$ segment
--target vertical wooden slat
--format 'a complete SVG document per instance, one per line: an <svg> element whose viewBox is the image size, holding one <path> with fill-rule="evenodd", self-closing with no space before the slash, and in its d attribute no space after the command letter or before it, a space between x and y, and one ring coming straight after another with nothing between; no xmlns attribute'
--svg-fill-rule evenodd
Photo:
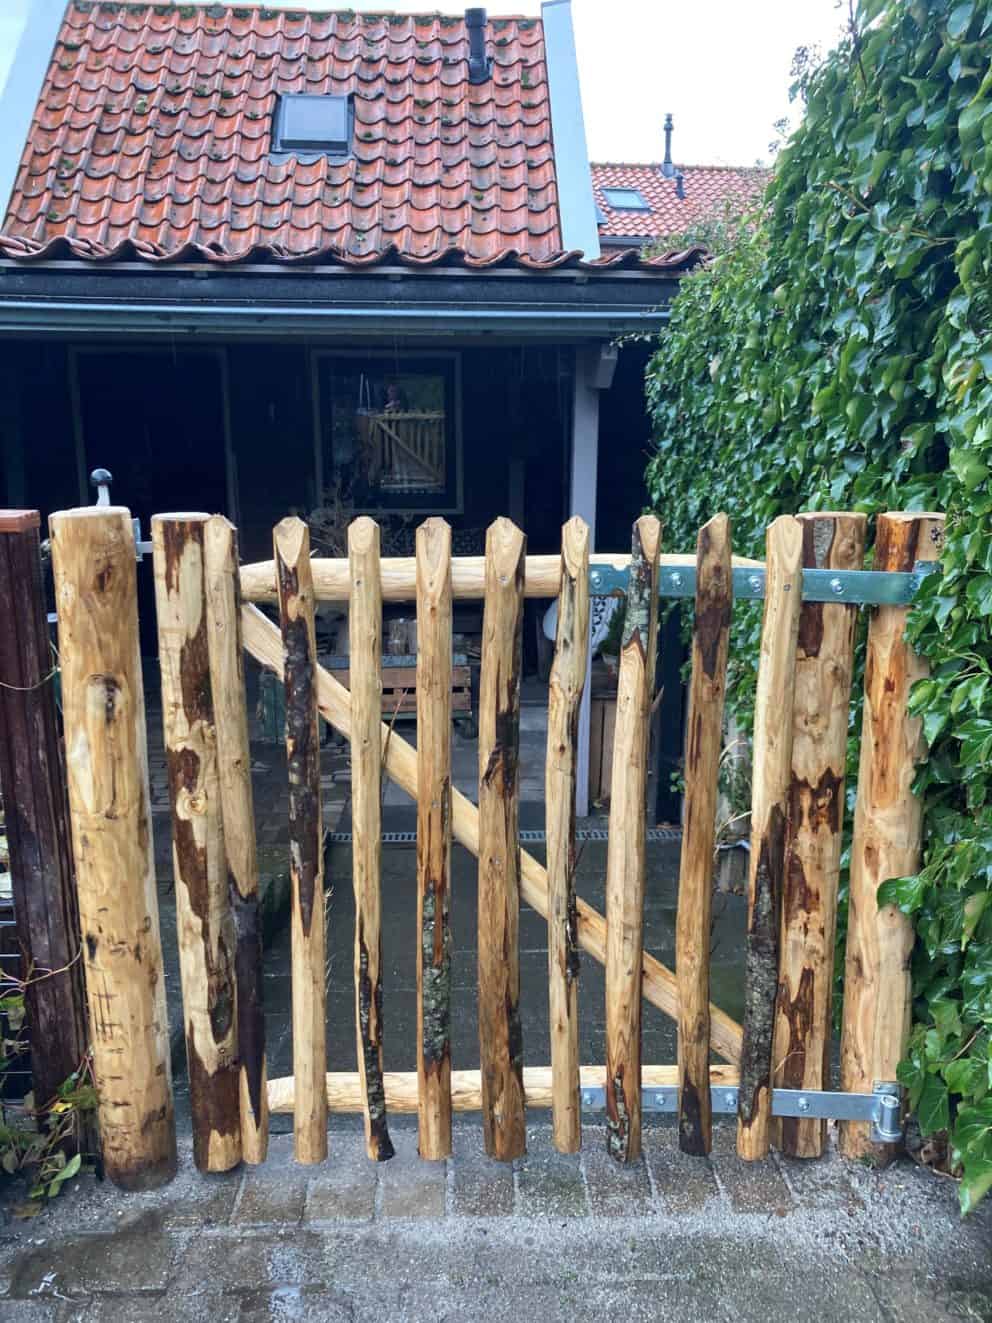
<svg viewBox="0 0 992 1323"><path fill-rule="evenodd" d="M634 524L627 599L621 650L611 786L611 805L606 881L606 1095L608 1152L620 1162L634 1161L641 1153L641 974L643 947L643 909L645 885L646 797L650 712L655 672L657 637L660 524L653 516L643 516Z"/></svg>
<svg viewBox="0 0 992 1323"><path fill-rule="evenodd" d="M576 854L575 845L577 748L579 714L586 678L589 639L589 534L586 522L575 516L562 529L562 582L559 598L555 653L550 676L546 776L546 829L547 835L549 1002L553 1101L553 1139L559 1152L576 1152L581 1146L581 1117L579 1084L578 995L579 957L575 879Z"/></svg>
<svg viewBox="0 0 992 1323"><path fill-rule="evenodd" d="M479 725L479 904L478 923L479 1024L485 1152L496 1159L509 1160L526 1152L522 1035L519 1010L519 960L518 941L520 896L519 789L519 730L524 578L527 539L508 519L499 518L489 527L486 544L485 592Z"/></svg>
<svg viewBox="0 0 992 1323"><path fill-rule="evenodd" d="M773 521L766 534L766 590L755 707L745 1006L738 1114L737 1150L740 1157L750 1161L767 1156L770 1140L773 1040L787 820L792 751L795 660L802 592L802 528L793 516L783 516Z"/></svg>
<svg viewBox="0 0 992 1323"><path fill-rule="evenodd" d="M91 507L52 514L50 525L57 604L69 802L103 1158L107 1175L124 1189L150 1189L169 1181L176 1172L175 1125L151 825L144 695L138 629L135 545L129 511L117 507Z"/></svg>
<svg viewBox="0 0 992 1323"><path fill-rule="evenodd" d="M31 1039L31 1075L36 1109L42 1110L55 1100L60 1085L80 1067L87 1050L85 987L80 951L79 918L71 859L66 791L56 710L54 658L49 639L39 540L39 511L2 510L0 516L0 774L18 945L22 954L25 1003ZM66 1156L77 1150L77 1137L88 1150L94 1137L87 1134L66 1138Z"/></svg>
<svg viewBox="0 0 992 1323"><path fill-rule="evenodd" d="M216 733L218 775L224 830L224 844L230 900L237 939L235 960L240 1109L243 1159L253 1165L266 1160L268 1131L262 953L255 830L241 626L237 530L224 516L214 516L206 522L204 544L208 647Z"/></svg>
<svg viewBox="0 0 992 1323"><path fill-rule="evenodd" d="M805 602L800 613L795 670L792 753L782 917L779 983L773 1049L776 1087L816 1090L829 1088L829 1060L836 915L845 797L845 774L852 672L858 609L856 605ZM803 535L803 568L853 570L863 568L866 520L863 514L815 513L798 515ZM827 1122L815 1119L785 1118L773 1121L773 1141L789 1156L814 1157L823 1154Z"/></svg>
<svg viewBox="0 0 992 1323"><path fill-rule="evenodd" d="M909 960L913 944L913 923L893 906L878 907L875 893L885 880L916 873L920 860L922 804L911 791L916 766L925 752L920 719L908 716L907 705L912 685L928 673L927 664L904 639L907 607L878 607L870 620L865 673L865 699L850 876L850 892L841 1055L842 1087L847 1091L871 1092L875 1083L895 1082L897 1065L905 1051L911 1021ZM932 513L886 513L877 518L874 569L910 572L916 563L938 560L943 540L944 516ZM872 1143L866 1123L843 1122L839 1141L844 1155L890 1161L895 1147Z"/></svg>
<svg viewBox="0 0 992 1323"><path fill-rule="evenodd" d="M729 634L733 597L730 525L726 515L718 514L699 531L697 542L697 579L685 755L685 808L679 880L676 949L676 974L679 990L679 1143L683 1153L707 1155L711 1148L709 971L715 836Z"/></svg>
<svg viewBox="0 0 992 1323"><path fill-rule="evenodd" d="M382 959L381 948L381 785L382 781L381 670L382 604L380 570L380 534L378 524L363 516L350 524L348 537L351 590L349 624L352 725L351 756L353 836L353 875L355 898L355 970L358 1067L363 1086L366 1151L371 1160L386 1161L395 1154L388 1130L383 1074Z"/></svg>
<svg viewBox="0 0 992 1323"><path fill-rule="evenodd" d="M417 574L417 807L418 924L417 967L418 993L418 1131L420 1156L434 1161L451 1154L451 1065L450 1048L451 938L449 909L451 846L451 707L452 651L451 529L443 519L431 518L418 528L416 538Z"/></svg>
<svg viewBox="0 0 992 1323"><path fill-rule="evenodd" d="M325 930L323 836L317 696L314 604L308 526L299 518L286 518L274 528L274 550L283 643L290 844L293 1059L295 1080L294 1149L297 1162L314 1165L327 1157Z"/></svg>
<svg viewBox="0 0 992 1323"><path fill-rule="evenodd" d="M194 1160L201 1171L226 1171L241 1160L235 972L236 942L228 892L212 689L210 682L203 540L206 514L159 515L152 519L153 558L166 758L170 791L178 940L189 1077Z"/></svg>

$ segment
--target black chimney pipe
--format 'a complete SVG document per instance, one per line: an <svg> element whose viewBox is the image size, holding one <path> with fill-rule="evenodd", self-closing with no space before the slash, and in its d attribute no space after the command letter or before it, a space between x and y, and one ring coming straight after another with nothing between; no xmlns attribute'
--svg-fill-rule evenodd
<svg viewBox="0 0 992 1323"><path fill-rule="evenodd" d="M485 32L488 14L484 8L470 8L465 11L465 23L468 30L470 47L469 66L469 84L480 85L489 81L491 74L491 62L486 53L486 43Z"/></svg>
<svg viewBox="0 0 992 1323"><path fill-rule="evenodd" d="M672 178L675 174L675 168L672 161L671 148L671 143L673 128L673 117L671 113L667 113L664 124L665 140L665 155L662 167L662 175L666 178Z"/></svg>

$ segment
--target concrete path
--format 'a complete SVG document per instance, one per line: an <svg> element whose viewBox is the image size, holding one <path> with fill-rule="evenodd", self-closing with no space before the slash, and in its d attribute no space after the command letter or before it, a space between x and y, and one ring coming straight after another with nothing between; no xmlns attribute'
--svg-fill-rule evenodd
<svg viewBox="0 0 992 1323"><path fill-rule="evenodd" d="M941 1323L992 1318L992 1208L960 1222L953 1186L905 1163L879 1174L833 1157L809 1164L780 1160L746 1167L733 1155L733 1129L721 1125L712 1161L680 1156L670 1124L648 1130L645 1160L623 1172L605 1156L603 1129L587 1126L582 1156L564 1157L553 1152L545 1123L528 1129L529 1156L506 1168L483 1158L477 1122L457 1122L454 1159L426 1165L415 1156L415 1129L410 1118L392 1123L398 1156L381 1167L367 1163L355 1121L335 1119L328 1163L308 1171L293 1164L289 1136L274 1138L266 1167L221 1177L201 1178L184 1150L181 1174L169 1188L153 1194L125 1196L89 1177L79 1180L40 1218L22 1224L7 1218L0 1229L0 1318L5 1323L156 1323L303 1320L314 1323L604 1322L805 1323Z"/></svg>

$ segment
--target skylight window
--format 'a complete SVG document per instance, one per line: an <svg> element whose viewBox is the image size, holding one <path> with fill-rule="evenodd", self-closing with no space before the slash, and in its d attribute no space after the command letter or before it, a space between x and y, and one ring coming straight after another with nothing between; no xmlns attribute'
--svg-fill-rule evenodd
<svg viewBox="0 0 992 1323"><path fill-rule="evenodd" d="M354 112L349 97L334 95L286 94L280 97L275 117L273 141L273 152L318 155L345 158L350 155L354 124Z"/></svg>
<svg viewBox="0 0 992 1323"><path fill-rule="evenodd" d="M607 203L613 210L636 211L651 211L650 206L639 190L623 188L608 188L603 190L604 197Z"/></svg>

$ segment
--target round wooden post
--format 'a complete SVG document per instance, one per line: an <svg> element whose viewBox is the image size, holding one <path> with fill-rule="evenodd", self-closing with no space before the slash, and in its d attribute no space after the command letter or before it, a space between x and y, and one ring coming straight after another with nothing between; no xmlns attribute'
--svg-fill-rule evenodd
<svg viewBox="0 0 992 1323"><path fill-rule="evenodd" d="M737 1152L745 1161L767 1157L770 1141L773 1069L772 1052L778 969L782 894L792 750L796 650L802 592L802 528L792 516L781 516L768 528L766 538L767 576L755 710L745 1005L738 1113Z"/></svg>
<svg viewBox="0 0 992 1323"><path fill-rule="evenodd" d="M685 760L685 816L678 891L676 972L679 988L679 1141L681 1150L696 1156L710 1153L712 1140L710 1080L710 1032L709 983L713 878L717 804L730 624L733 599L730 528L726 514L718 514L699 531L697 542L697 578Z"/></svg>
<svg viewBox="0 0 992 1323"><path fill-rule="evenodd" d="M608 1152L619 1162L635 1161L641 1153L641 1047L643 924L646 860L646 799L650 717L656 661L660 524L654 516L642 516L633 527L630 573L620 659L606 880L606 1099Z"/></svg>
<svg viewBox="0 0 992 1323"><path fill-rule="evenodd" d="M857 605L807 602L801 608L796 656L792 755L786 857L783 885L780 969L773 1053L776 1087L812 1090L828 1089L837 898L845 805L845 775L855 637L859 614ZM863 568L866 518L863 514L813 513L798 515L803 535L803 568L854 571ZM826 1138L826 1121L800 1118L773 1120L773 1140L788 1156L820 1157Z"/></svg>
<svg viewBox="0 0 992 1323"><path fill-rule="evenodd" d="M510 520L500 517L488 528L486 547L486 590L484 614L479 727L479 897L478 922L479 1030L485 1148L488 1155L506 1162L526 1152L518 939L520 898L519 785L519 720L522 643L525 536Z"/></svg>
<svg viewBox="0 0 992 1323"><path fill-rule="evenodd" d="M451 983L451 938L449 909L451 842L451 686L452 666L451 531L446 521L431 518L417 529L417 784L418 940L417 951L418 1005L418 1148L423 1159L439 1160L451 1154L450 1017Z"/></svg>
<svg viewBox="0 0 992 1323"><path fill-rule="evenodd" d="M31 1035L31 1072L36 1111L42 1112L56 1099L59 1087L78 1069L87 1051L85 988L80 951L78 908L72 867L65 785L56 708L54 659L50 645L40 553L38 510L1 510L0 521L0 774L18 943L23 959L25 1004ZM92 1151L96 1127L80 1136L84 1151ZM76 1151L76 1136L67 1136L66 1155Z"/></svg>
<svg viewBox="0 0 992 1323"><path fill-rule="evenodd" d="M348 540L352 579L349 625L351 650L353 873L356 912L354 961L358 1066L365 1088L366 1106L364 1115L367 1156L374 1161L387 1161L395 1155L388 1128L383 1077L383 1027L381 925L381 794L382 780L381 661L382 607L379 564L380 532L377 523L363 516L350 524Z"/></svg>
<svg viewBox="0 0 992 1323"><path fill-rule="evenodd" d="M204 529L209 516L201 514L158 515L151 521L165 744L171 802L178 938L189 1077L194 1160L201 1171L226 1171L239 1164L241 1157L235 962L236 941L229 897L218 767L213 693L210 679L204 561Z"/></svg>
<svg viewBox="0 0 992 1323"><path fill-rule="evenodd" d="M286 699L286 739L290 842L293 1060L296 1091L294 1122L294 1150L297 1162L313 1165L327 1157L326 1043L325 918L322 808L316 676L316 648L313 589L310 569L308 526L297 518L285 518L273 529L278 584Z"/></svg>
<svg viewBox="0 0 992 1323"><path fill-rule="evenodd" d="M144 696L138 629L135 544L129 511L113 507L91 507L53 514L50 524L58 617L68 788L103 1158L107 1175L123 1189L150 1189L169 1181L176 1172L176 1139L150 814Z"/></svg>
<svg viewBox="0 0 992 1323"><path fill-rule="evenodd" d="M224 845L236 937L236 991L240 1110L243 1160L254 1165L266 1160L268 1135L262 947L255 830L241 625L237 530L224 516L213 516L204 528L204 547L208 645L217 747L218 778L224 827Z"/></svg>
<svg viewBox="0 0 992 1323"><path fill-rule="evenodd" d="M589 532L585 522L575 516L562 529L562 565L555 652L550 678L546 775L546 819L547 841L549 1004L553 1090L553 1140L559 1152L576 1152L581 1146L581 1115L579 1085L578 996L579 954L575 878L576 773L579 712L586 679L589 638Z"/></svg>
<svg viewBox="0 0 992 1323"><path fill-rule="evenodd" d="M905 642L907 607L878 607L870 620L865 673L865 698L850 877L850 894L841 1052L841 1087L849 1092L871 1092L876 1083L895 1083L897 1066L904 1053L911 1024L909 961L913 945L913 923L894 906L878 907L876 893L883 881L916 873L920 859L922 807L912 790L915 768L924 753L921 720L909 716L907 706L912 685L928 673L927 663ZM875 570L911 572L916 563L937 561L943 541L944 515L929 513L888 513L878 516L874 563ZM896 1146L873 1143L866 1123L846 1122L840 1126L840 1149L847 1156L886 1162L894 1156Z"/></svg>

